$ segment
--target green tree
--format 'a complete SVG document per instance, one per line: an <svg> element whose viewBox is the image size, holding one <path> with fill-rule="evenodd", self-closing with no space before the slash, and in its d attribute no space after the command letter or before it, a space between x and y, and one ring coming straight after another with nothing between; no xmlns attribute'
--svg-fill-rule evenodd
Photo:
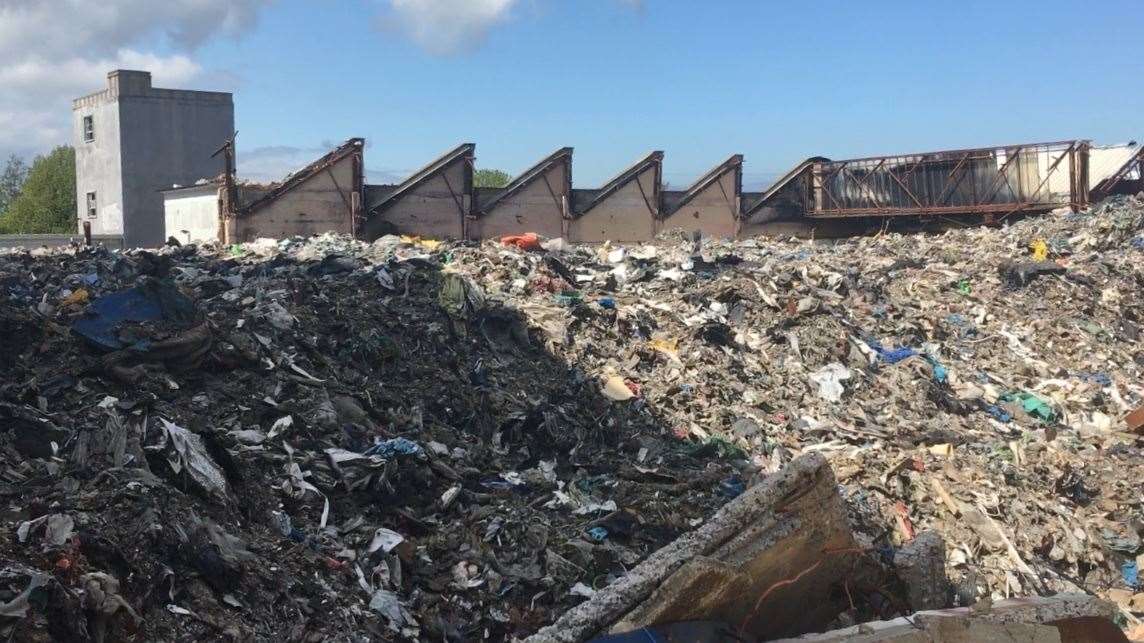
<svg viewBox="0 0 1144 643"><path fill-rule="evenodd" d="M474 172L474 186L482 188L501 188L506 186L511 179L510 175L502 170L492 169L481 169Z"/></svg>
<svg viewBox="0 0 1144 643"><path fill-rule="evenodd" d="M0 218L4 214L8 207L19 195L23 184L28 174L28 169L22 158L13 154L9 158L2 173L0 173Z"/></svg>
<svg viewBox="0 0 1144 643"><path fill-rule="evenodd" d="M56 148L46 155L36 157L22 186L19 196L9 204L7 211L0 219L0 233L76 233L75 153L73 148L65 145Z"/></svg>

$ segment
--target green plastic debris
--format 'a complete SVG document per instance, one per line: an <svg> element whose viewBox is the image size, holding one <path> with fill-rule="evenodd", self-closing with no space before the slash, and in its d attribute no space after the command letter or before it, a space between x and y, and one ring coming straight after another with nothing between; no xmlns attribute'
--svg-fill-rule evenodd
<svg viewBox="0 0 1144 643"><path fill-rule="evenodd" d="M579 291L571 290L567 290L555 295L556 301L563 306L572 307L579 304L583 301L583 296Z"/></svg>
<svg viewBox="0 0 1144 643"><path fill-rule="evenodd" d="M438 295L438 303L445 310L449 317L455 320L467 320L485 307L485 299L483 291L475 284L466 277L456 273L446 273Z"/></svg>
<svg viewBox="0 0 1144 643"><path fill-rule="evenodd" d="M960 279L956 284L956 289L960 294L968 296L972 293L972 289L971 282L967 279Z"/></svg>
<svg viewBox="0 0 1144 643"><path fill-rule="evenodd" d="M1044 422L1054 422L1056 419L1056 412L1048 403L1031 393L1020 391L1014 391L1001 396L1000 401L1005 402L1015 402L1019 403L1024 411L1029 415Z"/></svg>
<svg viewBox="0 0 1144 643"><path fill-rule="evenodd" d="M712 436L702 442L690 444L683 448L684 452L694 457L711 457L731 460L736 459L747 459L748 455L741 447L721 437Z"/></svg>

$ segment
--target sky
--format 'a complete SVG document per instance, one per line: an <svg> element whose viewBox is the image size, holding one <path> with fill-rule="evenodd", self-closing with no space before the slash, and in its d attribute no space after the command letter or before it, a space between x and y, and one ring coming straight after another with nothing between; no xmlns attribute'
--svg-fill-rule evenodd
<svg viewBox="0 0 1144 643"><path fill-rule="evenodd" d="M757 0L124 0L0 0L0 155L32 156L71 141L70 99L103 88L107 71L116 68L150 69L156 86L234 91L240 176L262 180L279 178L349 137L366 137L368 181L395 182L461 142L476 142L477 166L519 173L561 146L574 146L573 176L576 187L598 186L652 150L664 150L664 181L681 188L734 153L744 154L744 188L760 189L807 156L842 158L1078 138L1113 144L1144 137L1144 61L1139 36L1144 30L1144 5L1139 0L959 2L764 2Z"/></svg>

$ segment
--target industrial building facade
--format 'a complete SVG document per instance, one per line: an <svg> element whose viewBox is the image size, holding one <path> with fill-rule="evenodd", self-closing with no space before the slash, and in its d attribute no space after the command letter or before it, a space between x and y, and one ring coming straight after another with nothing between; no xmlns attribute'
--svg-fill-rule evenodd
<svg viewBox="0 0 1144 643"><path fill-rule="evenodd" d="M73 101L73 142L76 153L77 232L99 236L118 235L129 246L155 246L166 240L164 205L160 190L176 184L190 184L201 178L218 176L224 169L223 160L212 155L222 142L234 137L234 108L230 93L164 89L152 87L149 71L114 70L108 74L106 88Z"/></svg>
<svg viewBox="0 0 1144 643"><path fill-rule="evenodd" d="M225 181L165 191L168 230L175 230L193 240L247 241L256 238L340 232L371 240L386 234L477 240L529 232L586 243L648 241L663 231L676 229L711 237L734 238L775 230L775 222L829 222L874 217L974 217L997 221L1014 214L1043 212L1060 207L1079 208L1110 193L1144 189L1140 171L1144 155L1136 144L1096 147L1082 140L832 161L823 157L812 157L794 167L765 192L742 192L743 155L732 155L684 190L663 190L663 151L652 152L597 189L572 187L573 148L559 148L500 188L474 188L475 144L459 144L397 185L367 185L363 179L363 139L351 139L280 183L267 186L237 184L229 200Z"/></svg>
<svg viewBox="0 0 1144 643"><path fill-rule="evenodd" d="M727 157L685 190L667 190L662 183L664 152L653 151L597 189L573 186L573 148L558 148L500 188L475 188L476 144L459 144L396 185L367 185L364 179L364 139L352 138L281 181L263 185L240 181L235 168L233 103L229 93L154 89L148 72L119 70L108 74L108 88L73 102L76 145L78 229L94 235L122 235L125 245L158 245L171 236L181 241L229 243L336 231L369 240L392 233L440 238L479 240L529 232L579 242L646 241L672 228L724 239L759 234L778 222L846 221L872 217L979 217L997 221L1014 214L1044 212L1061 207L1081 208L1107 194L1144 189L1144 154L1136 143L1100 147L1078 140L840 160L812 157L794 167L764 192L743 192L743 155Z"/></svg>

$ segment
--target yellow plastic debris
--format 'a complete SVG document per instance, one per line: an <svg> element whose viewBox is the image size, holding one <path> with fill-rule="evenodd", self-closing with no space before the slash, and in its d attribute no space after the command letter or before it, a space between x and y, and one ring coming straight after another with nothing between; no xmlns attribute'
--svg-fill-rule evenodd
<svg viewBox="0 0 1144 643"><path fill-rule="evenodd" d="M430 251L435 251L443 242L439 240L429 239L424 239L419 236L402 235L400 238L402 242L409 244L416 245Z"/></svg>
<svg viewBox="0 0 1144 643"><path fill-rule="evenodd" d="M74 291L66 297L61 300L59 306L64 307L75 305L84 305L90 300L89 292L85 289L82 288Z"/></svg>
<svg viewBox="0 0 1144 643"><path fill-rule="evenodd" d="M1037 239L1029 244L1029 248L1033 255L1033 259L1037 261L1043 261L1047 259L1048 246L1043 239Z"/></svg>
<svg viewBox="0 0 1144 643"><path fill-rule="evenodd" d="M654 338L648 341L648 345L653 349L663 354L673 361L681 363L678 350L678 340L674 338Z"/></svg>

